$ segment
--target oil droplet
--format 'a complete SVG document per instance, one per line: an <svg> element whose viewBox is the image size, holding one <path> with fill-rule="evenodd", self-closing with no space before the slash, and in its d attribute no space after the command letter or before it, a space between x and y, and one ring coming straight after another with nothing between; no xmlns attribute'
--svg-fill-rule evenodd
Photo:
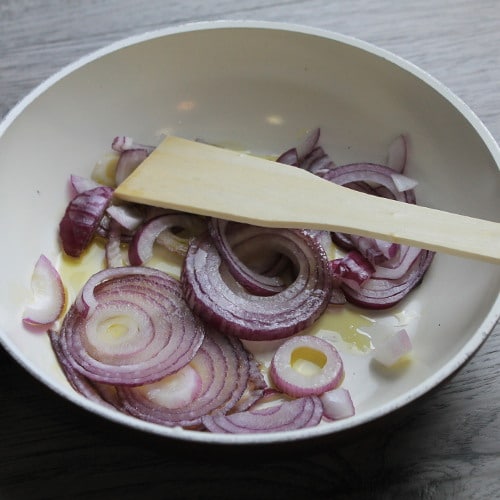
<svg viewBox="0 0 500 500"><path fill-rule="evenodd" d="M78 258L71 257L62 252L59 257L57 266L62 279L67 291L70 304L73 300L90 277L97 272L105 267L105 253L103 244L100 242L95 242Z"/></svg>
<svg viewBox="0 0 500 500"><path fill-rule="evenodd" d="M346 305L338 308L330 307L317 322L309 329L309 333L328 340L339 341L349 350L360 353L368 353L372 348L370 336L363 332L362 329L373 324L374 320L365 315L360 313L350 306Z"/></svg>

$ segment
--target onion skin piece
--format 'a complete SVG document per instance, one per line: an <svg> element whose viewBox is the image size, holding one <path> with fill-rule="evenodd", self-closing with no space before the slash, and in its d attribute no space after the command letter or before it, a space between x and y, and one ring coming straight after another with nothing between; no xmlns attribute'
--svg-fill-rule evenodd
<svg viewBox="0 0 500 500"><path fill-rule="evenodd" d="M59 225L59 232L64 252L68 255L74 257L79 257L82 253L89 245L110 202L114 191L112 188L105 186L100 186L82 192L78 194L71 200Z"/></svg>
<svg viewBox="0 0 500 500"><path fill-rule="evenodd" d="M32 301L25 309L23 315L23 323L28 326L43 327L47 327L51 325L59 318L63 311L66 301L66 292L61 277L59 273L48 258L42 254L38 259L35 265L31 279L31 289L33 297Z"/></svg>
<svg viewBox="0 0 500 500"><path fill-rule="evenodd" d="M355 412L355 408L349 390L340 387L324 393L325 394L320 395L320 399L323 405L324 413L324 417L325 417L331 420L337 420L354 416Z"/></svg>
<svg viewBox="0 0 500 500"><path fill-rule="evenodd" d="M229 433L233 434L252 433L266 433L290 431L315 426L320 422L323 414L323 406L318 396L309 396L285 402L276 405L260 409L253 408L243 412L221 415L210 415L202 418L203 425L210 431L216 433Z"/></svg>
<svg viewBox="0 0 500 500"><path fill-rule="evenodd" d="M228 272L224 273L221 257L208 235L193 240L187 253L181 275L181 280L185 298L191 309L208 324L224 333L248 340L271 340L288 337L306 328L319 318L328 305L333 284L327 255L319 243L303 231L261 228L263 232L279 240L283 246L290 247L297 255L295 264L299 267L298 275L294 282L280 293L267 297L252 295L237 283Z"/></svg>
<svg viewBox="0 0 500 500"><path fill-rule="evenodd" d="M308 335L296 336L286 340L275 352L270 367L270 376L276 388L291 397L299 397L315 395L320 395L339 386L344 376L343 362L336 348L329 342L321 338ZM311 362L318 365L317 373L309 374L303 374L294 365L294 355L300 359L315 358Z"/></svg>

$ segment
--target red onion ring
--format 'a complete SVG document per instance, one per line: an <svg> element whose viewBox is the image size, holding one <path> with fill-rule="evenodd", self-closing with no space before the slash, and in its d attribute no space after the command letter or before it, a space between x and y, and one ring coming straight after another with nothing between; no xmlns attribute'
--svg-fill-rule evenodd
<svg viewBox="0 0 500 500"><path fill-rule="evenodd" d="M74 368L72 364L66 356L60 344L60 334L53 330L48 330L48 334L51 344L53 350L60 367L69 383L74 390L88 399L95 402L109 407L116 408L117 403L116 396L116 392L113 386L109 386L92 381L84 376Z"/></svg>
<svg viewBox="0 0 500 500"><path fill-rule="evenodd" d="M97 273L84 288L90 286L94 305L80 310L76 300L65 317L61 329L61 346L74 368L91 380L111 384L139 385L153 382L182 368L193 358L202 342L205 331L203 324L192 314L182 297L179 282L160 271L142 268L138 273L134 267L112 268Z"/></svg>
<svg viewBox="0 0 500 500"><path fill-rule="evenodd" d="M211 218L208 224L208 228L211 238L229 271L235 279L239 283L252 294L266 296L273 295L285 289L285 284L274 272L269 275L255 270L246 265L234 249L242 246L246 253L256 255L262 258L263 255L271 254L274 264L281 255L274 250L272 240L268 239L268 234L262 231L259 227L243 224L234 223L226 220ZM236 228L231 233L230 228ZM268 273L270 269L266 268Z"/></svg>
<svg viewBox="0 0 500 500"><path fill-rule="evenodd" d="M410 190L401 192L393 180L394 170L386 166L372 163L354 163L327 169L317 175L337 184L347 186L360 182L369 183L372 185L381 186L390 192L393 198L399 201L410 203L415 203L415 196L413 190Z"/></svg>
<svg viewBox="0 0 500 500"><path fill-rule="evenodd" d="M251 360L239 340L233 337L225 336L211 329L206 335L196 355L188 365L200 375L201 387L197 396L183 406L169 405L168 395L155 395L154 390L161 390L161 381L154 386L130 387L119 386L117 390L121 408L128 413L144 420L168 426L199 427L203 416L209 414L224 414L234 407L243 395L249 381L250 366Z"/></svg>
<svg viewBox="0 0 500 500"><path fill-rule="evenodd" d="M321 401L317 396L307 396L302 398L286 401L280 404L261 409L252 409L242 412L223 415L209 415L202 418L202 422L209 431L216 433L264 433L290 431L318 425L322 417L323 409Z"/></svg>
<svg viewBox="0 0 500 500"><path fill-rule="evenodd" d="M413 289L419 284L430 265L435 253L425 250L421 250L416 258L402 275L393 279L389 279L372 276L362 287L356 288L344 284L340 285L348 301L359 306L371 309L383 309L391 307L399 302Z"/></svg>
<svg viewBox="0 0 500 500"><path fill-rule="evenodd" d="M344 376L343 362L336 348L329 342L321 338L308 335L301 335L286 340L275 352L270 367L270 376L277 389L290 396L297 397L320 395L339 386ZM313 358L312 364L318 365L314 373L303 373L294 366L296 360Z"/></svg>
<svg viewBox="0 0 500 500"><path fill-rule="evenodd" d="M231 334L243 339L252 340L269 340L288 337L309 326L318 318L327 307L332 287L332 278L329 269L329 261L323 248L305 232L296 230L261 228L262 233L268 236L279 252L289 256L297 270L297 276L291 285L284 290L271 296L265 297L253 295L243 288L229 273L211 239L207 236L195 239L190 245L181 274L181 280L185 298L191 309L208 324L224 333Z"/></svg>
<svg viewBox="0 0 500 500"><path fill-rule="evenodd" d="M129 258L131 265L139 266L148 262L153 257L153 248L156 241L162 236L161 244L171 251L183 255L186 253L190 239L204 230L206 226L202 218L195 215L184 213L169 213L160 215L146 221L135 233L129 247ZM188 233L187 237L176 234L175 230L184 231Z"/></svg>
<svg viewBox="0 0 500 500"><path fill-rule="evenodd" d="M59 225L59 232L64 252L68 255L74 257L79 257L90 243L93 237L107 207L111 200L113 193L113 189L105 186L100 186L82 192L78 194L71 200Z"/></svg>
<svg viewBox="0 0 500 500"><path fill-rule="evenodd" d="M42 253L35 264L31 279L31 283L32 301L25 308L23 312L23 324L36 327L47 327L53 324L62 314L66 301L66 292L60 274L48 258Z"/></svg>

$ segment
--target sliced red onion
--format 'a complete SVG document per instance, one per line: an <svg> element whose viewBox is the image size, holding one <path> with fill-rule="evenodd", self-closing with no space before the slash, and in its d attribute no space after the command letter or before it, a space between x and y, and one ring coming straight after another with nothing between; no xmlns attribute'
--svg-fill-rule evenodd
<svg viewBox="0 0 500 500"><path fill-rule="evenodd" d="M129 260L132 265L141 265L148 262L152 258L154 246L160 236L162 236L159 242L169 250L182 255L186 253L190 239L199 234L206 228L203 219L195 215L175 212L157 216L146 221L136 232L129 247Z"/></svg>
<svg viewBox="0 0 500 500"><path fill-rule="evenodd" d="M257 255L261 258L270 255L274 265L283 254L276 251L272 238L270 240L268 232L263 232L261 228L249 225L239 224L216 218L210 218L208 228L213 242L217 248L225 265L236 281L252 294L264 296L274 295L286 288L283 280L273 272L269 274L270 268L269 264L264 267L266 273L247 266L234 249L241 246L246 254ZM233 227L233 232L228 230Z"/></svg>
<svg viewBox="0 0 500 500"><path fill-rule="evenodd" d="M77 299L65 316L61 330L61 347L77 371L94 381L110 384L139 385L153 382L179 370L194 357L203 339L205 331L203 324L192 314L182 297L179 283L163 272L148 268L127 268L110 268L97 274L83 287L94 303L92 308L82 311Z"/></svg>
<svg viewBox="0 0 500 500"><path fill-rule="evenodd" d="M251 433L265 433L291 431L317 425L322 418L323 408L318 396L307 396L302 398L283 402L279 404L260 409L253 408L243 412L221 415L209 415L202 418L202 422L209 431L216 433L230 433L234 434Z"/></svg>
<svg viewBox="0 0 500 500"><path fill-rule="evenodd" d="M115 177L115 182L117 186L122 182L145 160L149 153L147 149L141 148L136 149L127 149L121 152L116 166Z"/></svg>
<svg viewBox="0 0 500 500"><path fill-rule="evenodd" d="M390 259L394 259L398 254L401 248L401 245L396 243L386 241L374 238L355 235L349 235L348 238L351 245L359 251L371 264L375 265L380 264Z"/></svg>
<svg viewBox="0 0 500 500"><path fill-rule="evenodd" d="M324 171L334 167L335 165L328 154L324 150L321 146L317 146L305 157L302 160L299 165L302 168L311 172L315 174L319 174Z"/></svg>
<svg viewBox="0 0 500 500"><path fill-rule="evenodd" d="M412 351L412 343L410 337L404 328L393 333L371 336L372 343L374 347L373 356L374 359L386 367L391 367L401 359Z"/></svg>
<svg viewBox="0 0 500 500"><path fill-rule="evenodd" d="M405 245L401 245L401 249L400 254L383 262L376 266L372 277L378 279L392 279L392 280L401 278L406 274L407 274L410 267L413 263L419 257L422 252L422 250L415 247L409 247Z"/></svg>
<svg viewBox="0 0 500 500"><path fill-rule="evenodd" d="M130 263L124 262L124 260L121 248L121 239L122 229L120 224L116 220L112 219L110 222L110 225L105 246L105 255L107 267L121 267Z"/></svg>
<svg viewBox="0 0 500 500"><path fill-rule="evenodd" d="M276 351L272 359L270 370L271 379L279 390L290 396L295 397L318 395L335 388L341 383L344 375L343 362L336 348L329 342L323 339L308 335L303 335L287 339Z"/></svg>
<svg viewBox="0 0 500 500"><path fill-rule="evenodd" d="M357 288L342 284L342 289L348 301L357 305L370 309L384 309L391 307L399 302L413 289L420 283L424 275L431 263L434 256L433 252L422 250L408 268L404 274L397 278L389 279L373 276L361 287Z"/></svg>
<svg viewBox="0 0 500 500"><path fill-rule="evenodd" d="M64 252L73 257L79 257L90 243L102 218L105 211L111 200L113 193L113 189L105 186L101 186L85 191L77 195L71 200L59 225L59 232Z"/></svg>
<svg viewBox="0 0 500 500"><path fill-rule="evenodd" d="M299 164L299 158L298 153L296 148L292 148L282 153L276 160L279 163L288 164L286 165L294 166L298 166Z"/></svg>
<svg viewBox="0 0 500 500"><path fill-rule="evenodd" d="M116 408L116 392L115 387L91 381L76 370L66 356L60 345L60 334L53 330L49 330L48 333L52 348L64 375L73 389L88 399L112 408Z"/></svg>
<svg viewBox="0 0 500 500"><path fill-rule="evenodd" d="M371 262L375 269L374 276L360 288L353 283L343 283L342 288L347 300L363 307L378 309L390 307L398 302L420 282L431 262L434 253L374 239L339 233L333 233L332 238L334 243L347 250L357 249ZM344 186L371 194L391 198L402 202L415 203L414 183L406 177L394 172L390 167L371 163L356 163L332 168L318 174L326 179Z"/></svg>
<svg viewBox="0 0 500 500"><path fill-rule="evenodd" d="M369 185L368 190L372 185L380 186L386 189L387 195L390 193L391 197L399 201L410 203L415 203L415 196L413 190L400 191L393 178L395 174L393 170L387 166L371 163L353 163L324 170L317 174L332 182L349 187L350 185L362 182Z"/></svg>
<svg viewBox="0 0 500 500"><path fill-rule="evenodd" d="M324 413L324 417L333 420L337 420L347 418L353 416L355 413L355 408L349 391L344 388L340 387L326 392L319 397L323 405Z"/></svg>
<svg viewBox="0 0 500 500"><path fill-rule="evenodd" d="M26 307L23 314L23 320L24 324L34 326L50 326L59 318L64 308L66 300L66 294L61 277L59 273L48 258L42 254L38 259L35 265L31 278L31 285L32 301Z"/></svg>
<svg viewBox="0 0 500 500"><path fill-rule="evenodd" d="M109 216L120 224L124 228L130 231L134 231L144 222L145 216L145 211L143 206L130 203L126 203L118 205L112 205L108 207L106 211Z"/></svg>
<svg viewBox="0 0 500 500"><path fill-rule="evenodd" d="M185 404L179 405L176 398L172 398L168 380L161 380L156 383L133 388L121 386L117 388L121 406L125 411L141 419L168 426L198 427L201 423L202 417L208 414L224 414L234 407L243 395L249 380L249 370L250 360L247 353L238 339L226 336L214 331L208 331L202 344L196 355L187 366L194 372L189 375L194 378L190 385L189 395L183 394Z"/></svg>
<svg viewBox="0 0 500 500"><path fill-rule="evenodd" d="M91 189L102 186L102 185L97 182L93 180L79 175L71 174L70 179L70 184L75 194L78 194Z"/></svg>
<svg viewBox="0 0 500 500"><path fill-rule="evenodd" d="M261 228L262 234L266 234L268 241L272 240L277 250L289 257L297 271L294 282L282 291L267 297L253 295L243 288L227 271L215 246L208 236L197 238L190 245L183 267L181 278L184 294L189 305L205 322L225 333L249 340L269 340L288 337L309 326L322 314L328 304L332 286L332 281L328 258L322 247L312 238L304 232L295 230Z"/></svg>
<svg viewBox="0 0 500 500"><path fill-rule="evenodd" d="M311 153L319 141L321 132L320 128L314 128L307 134L302 143L297 146L297 154L300 162Z"/></svg>
<svg viewBox="0 0 500 500"><path fill-rule="evenodd" d="M332 292L331 294L329 303L332 305L343 305L347 303L347 301L346 297L344 293L338 284L335 284L333 288L332 287ZM334 282L335 283L335 279Z"/></svg>
<svg viewBox="0 0 500 500"><path fill-rule="evenodd" d="M139 391L146 394L147 399L160 407L165 407L174 411L192 404L198 398L201 393L203 388L201 376L195 368L188 364L176 372L156 382L131 390L136 392Z"/></svg>
<svg viewBox="0 0 500 500"><path fill-rule="evenodd" d="M308 170L311 168L320 167L315 165L315 161L321 157L322 157L322 161L326 161L331 164L332 164L331 160L325 160L326 156L322 148L317 146L320 136L320 128L315 128L307 133L307 134L303 140L297 147L293 147L280 154L276 160L277 162L299 167Z"/></svg>
<svg viewBox="0 0 500 500"><path fill-rule="evenodd" d="M263 397L264 394L269 388L261 371L259 365L251 354L247 352L249 359L249 377L246 389L236 404L231 408L231 412L237 412L244 411L248 409Z"/></svg>
<svg viewBox="0 0 500 500"><path fill-rule="evenodd" d="M405 175L397 173L392 173L391 177L397 190L401 192L409 191L413 189L418 185L417 181Z"/></svg>
<svg viewBox="0 0 500 500"><path fill-rule="evenodd" d="M155 148L154 146L145 145L136 143L132 137L126 136L117 136L113 139L111 147L115 152L121 153L128 150L135 149L145 149L148 153L148 154L152 152Z"/></svg>
<svg viewBox="0 0 500 500"><path fill-rule="evenodd" d="M118 136L113 139L112 144L112 149L120 153L126 150L130 149L134 147L134 141L132 137L126 136Z"/></svg>
<svg viewBox="0 0 500 500"><path fill-rule="evenodd" d="M388 149L387 166L396 172L401 173L405 171L407 159L408 140L408 136L405 134L401 134L392 141Z"/></svg>
<svg viewBox="0 0 500 500"><path fill-rule="evenodd" d="M331 261L331 270L334 278L343 284L355 289L359 289L374 275L375 270L371 263L366 259L357 251L351 251L345 256Z"/></svg>

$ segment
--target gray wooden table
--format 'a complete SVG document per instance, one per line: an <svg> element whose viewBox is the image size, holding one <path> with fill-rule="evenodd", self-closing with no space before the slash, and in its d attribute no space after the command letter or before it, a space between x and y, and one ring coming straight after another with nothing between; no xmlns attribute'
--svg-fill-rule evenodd
<svg viewBox="0 0 500 500"><path fill-rule="evenodd" d="M265 498L353 498L486 499L500 498L500 368L497 362L500 352L500 328L499 324L469 364L447 383L402 412L340 441L324 440L284 451L251 449L233 451L181 445L129 431L90 415L60 398L38 383L0 348L0 499L6 499ZM0 117L44 78L79 56L124 37L160 27L207 19L256 19L306 24L361 38L403 56L442 81L475 111L496 138L500 142L500 0L416 0L412 2L389 0L223 0L143 0L0 0Z"/></svg>

